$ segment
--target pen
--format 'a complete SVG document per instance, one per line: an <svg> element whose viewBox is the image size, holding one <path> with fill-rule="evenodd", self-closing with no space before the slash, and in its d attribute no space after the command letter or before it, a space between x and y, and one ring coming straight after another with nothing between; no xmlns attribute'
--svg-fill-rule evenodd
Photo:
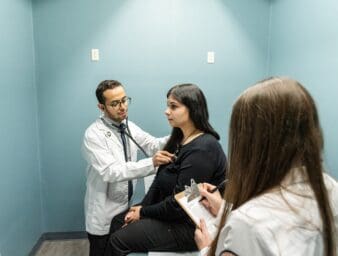
<svg viewBox="0 0 338 256"><path fill-rule="evenodd" d="M226 179L224 180L216 186L216 187L209 191L209 193L213 193L215 192L224 186L228 181L228 179ZM205 199L207 198L203 197L198 201L200 202Z"/></svg>

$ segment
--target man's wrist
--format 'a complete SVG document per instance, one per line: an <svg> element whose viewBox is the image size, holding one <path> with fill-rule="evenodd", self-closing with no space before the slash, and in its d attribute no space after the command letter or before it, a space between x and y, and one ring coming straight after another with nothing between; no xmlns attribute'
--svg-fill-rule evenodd
<svg viewBox="0 0 338 256"><path fill-rule="evenodd" d="M208 254L210 247L208 247L208 246L203 248L199 251L201 256L206 256Z"/></svg>

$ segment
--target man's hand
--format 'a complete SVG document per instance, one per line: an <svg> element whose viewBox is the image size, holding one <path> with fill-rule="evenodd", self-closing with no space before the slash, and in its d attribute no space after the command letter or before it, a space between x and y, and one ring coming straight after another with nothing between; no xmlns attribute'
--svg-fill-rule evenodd
<svg viewBox="0 0 338 256"><path fill-rule="evenodd" d="M164 164L169 164L167 163L173 162L174 158L174 154L170 153L167 151L159 151L155 153L152 159L153 159L153 163L154 167L157 167Z"/></svg>

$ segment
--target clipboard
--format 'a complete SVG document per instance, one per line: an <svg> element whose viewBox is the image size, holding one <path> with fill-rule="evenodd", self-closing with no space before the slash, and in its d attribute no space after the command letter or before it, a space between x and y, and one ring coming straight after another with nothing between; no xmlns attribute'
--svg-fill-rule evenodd
<svg viewBox="0 0 338 256"><path fill-rule="evenodd" d="M209 230L209 227L213 227L217 229L218 223L218 219L209 212L203 205L200 201L201 197L201 195L199 195L195 196L192 200L188 200L189 196L186 191L183 191L174 195L175 199L181 207L187 214L190 217L197 227L199 227L200 223L200 219L204 219Z"/></svg>

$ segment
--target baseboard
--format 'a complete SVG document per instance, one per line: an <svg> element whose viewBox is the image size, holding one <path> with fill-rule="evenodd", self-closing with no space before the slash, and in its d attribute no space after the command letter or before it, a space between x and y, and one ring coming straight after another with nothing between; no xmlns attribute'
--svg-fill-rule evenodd
<svg viewBox="0 0 338 256"><path fill-rule="evenodd" d="M80 239L87 238L87 233L84 231L80 231L76 232L48 232L43 234L44 240L59 240L76 239Z"/></svg>
<svg viewBox="0 0 338 256"><path fill-rule="evenodd" d="M41 246L44 240L43 235L44 234L42 234L32 249L28 255L29 256L35 256L35 255Z"/></svg>
<svg viewBox="0 0 338 256"><path fill-rule="evenodd" d="M43 242L49 240L59 240L78 239L82 239L87 238L87 233L84 231L79 231L77 232L51 232L43 233L38 240L34 246L31 251L28 255L30 256L34 256L36 254L40 247Z"/></svg>

